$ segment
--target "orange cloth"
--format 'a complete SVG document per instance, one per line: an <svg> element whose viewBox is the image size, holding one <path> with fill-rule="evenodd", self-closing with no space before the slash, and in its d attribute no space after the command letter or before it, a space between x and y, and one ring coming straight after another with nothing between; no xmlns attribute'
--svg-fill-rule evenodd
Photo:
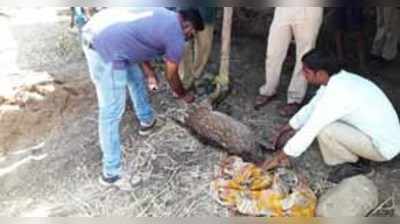
<svg viewBox="0 0 400 224"><path fill-rule="evenodd" d="M238 157L229 157L219 169L219 176L211 184L211 192L213 196L219 203L243 214L257 216L280 217L314 217L317 200L315 195L309 187L301 183L295 173L290 170L281 168L271 172L266 172L253 164L244 162Z"/></svg>

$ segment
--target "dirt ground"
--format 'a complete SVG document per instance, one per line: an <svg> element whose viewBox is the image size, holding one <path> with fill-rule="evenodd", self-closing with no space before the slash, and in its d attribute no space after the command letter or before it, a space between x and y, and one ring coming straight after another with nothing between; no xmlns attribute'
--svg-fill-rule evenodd
<svg viewBox="0 0 400 224"><path fill-rule="evenodd" d="M0 96L0 216L97 216L116 215L140 217L189 216L228 216L229 212L214 201L209 194L209 185L215 174L216 167L226 155L214 147L205 145L199 141L186 130L169 119L179 108L163 80L161 91L152 96L153 105L158 114L166 123L162 129L147 138L139 137L137 133L138 124L132 111L128 110L122 123L121 133L124 150L124 164L126 172L142 174L144 182L132 192L124 192L99 186L97 179L101 169L101 156L97 134L97 103L93 86L90 81L84 58L75 33L68 28L68 18L64 16L45 17L45 21L32 19L43 17L44 11L35 12L32 8L31 14L35 15L25 23L20 22L28 13L15 12L9 17L0 14L1 33L8 32L11 44L0 44L0 62L9 67L0 72L0 77L16 87ZM286 89L290 76L290 62L284 67L278 100L261 110L256 111L251 107L258 88L264 81L265 37L241 34L235 34L232 43L231 63L232 93L217 109L230 115L251 127L263 139L269 139L275 126L288 122L277 114L277 107L285 102ZM390 162L372 165L376 171L370 178L378 185L382 205L373 216L389 216L400 215L400 157ZM334 185L326 181L330 168L323 163L316 143L300 158L293 163L296 168L310 179L312 189L319 195ZM400 60L383 69L378 76L372 75L367 76L383 88L397 109L400 109L400 75ZM220 39L217 37L207 73L216 73L218 69ZM36 77L32 83L9 82L22 77ZM316 88L310 88L309 95L313 94ZM17 69L10 64L16 63Z"/></svg>

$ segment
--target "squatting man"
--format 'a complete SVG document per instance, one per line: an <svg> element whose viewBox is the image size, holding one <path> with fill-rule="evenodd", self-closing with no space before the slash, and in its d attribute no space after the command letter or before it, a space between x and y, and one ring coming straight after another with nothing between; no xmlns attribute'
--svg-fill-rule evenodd
<svg viewBox="0 0 400 224"><path fill-rule="evenodd" d="M288 157L298 157L312 144L313 140L317 138L324 162L328 165L337 166L328 177L329 181L338 182L347 177L370 172L370 166L366 166L366 161L384 162L392 159L400 153L400 128L398 115L387 97L374 83L358 75L349 72L341 68L334 57L323 51L315 49L307 53L302 57L303 69L303 75L309 84L321 86L311 101L292 117L288 124L281 129L274 143L280 150L274 158L267 164L267 168L271 168L288 163Z"/></svg>

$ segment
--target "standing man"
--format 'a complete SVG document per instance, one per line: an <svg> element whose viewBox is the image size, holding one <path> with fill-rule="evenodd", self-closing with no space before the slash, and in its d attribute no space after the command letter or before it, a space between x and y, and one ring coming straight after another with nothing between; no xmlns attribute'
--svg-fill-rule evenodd
<svg viewBox="0 0 400 224"><path fill-rule="evenodd" d="M125 107L127 87L135 109L136 115L140 123L139 135L147 135L151 133L157 121L150 103L144 76L139 64L143 64L143 71L147 77L155 77L155 73L149 61L158 56L164 55L166 68L166 78L169 83L174 95L178 98L190 103L194 101L194 97L186 92L181 83L178 73L179 64L183 55L185 40L191 38L196 30L201 31L204 27L202 19L196 10L184 10L177 13L163 8L145 8L141 9L123 8L111 8L102 11L95 15L83 29L83 47L88 64L91 78L96 88L99 106L99 132L100 144L103 155L103 172L100 178L100 183L107 186L116 186L123 190L130 190L133 185L137 184L142 180L137 176L130 176L122 171L122 156L119 131L119 126Z"/></svg>
<svg viewBox="0 0 400 224"><path fill-rule="evenodd" d="M183 84L185 88L189 88L193 85L194 81L200 78L207 63L212 49L213 40L214 32L214 27L216 12L216 7L199 7L197 8L201 15L204 22L204 30L195 34L193 39L187 42L185 49L184 58L181 63L179 69Z"/></svg>
<svg viewBox="0 0 400 224"><path fill-rule="evenodd" d="M349 3L349 7L338 7L334 8L335 30L336 52L340 63L347 66L345 54L346 55L351 51L349 46L346 53L345 47L346 45L344 40L347 34L351 34L355 36L357 41L356 41L359 63L359 70L363 72L367 72L366 56L365 45L365 39L363 29L363 23L364 19L363 13L363 9L360 1L354 0Z"/></svg>
<svg viewBox="0 0 400 224"><path fill-rule="evenodd" d="M98 10L94 7L70 7L71 11L71 17L70 26L71 28L76 27L78 30L79 38L81 41L82 29L83 27L94 14L98 12Z"/></svg>
<svg viewBox="0 0 400 224"><path fill-rule="evenodd" d="M282 67L288 48L293 37L296 43L296 63L288 90L287 104L278 111L283 116L291 116L298 110L305 96L307 88L307 83L301 73L301 58L303 54L311 49L315 46L323 17L323 7L277 7L274 13L274 17L270 29L266 57L266 83L260 89L255 101L255 109L258 109L267 104L276 96L277 88L279 84Z"/></svg>
<svg viewBox="0 0 400 224"><path fill-rule="evenodd" d="M337 167L328 179L334 182L338 182L347 177L362 173L367 173L371 170L361 159L379 162L389 161L400 153L400 127L398 115L387 97L373 82L341 69L335 58L326 53L319 50L313 50L303 56L303 72L306 79L309 84L321 86L317 93L308 105L304 106L281 131L275 142L278 149L284 149L265 167L269 168L287 162L287 156L298 157L306 150L317 137L323 158L326 164L331 166L345 164L347 165Z"/></svg>
<svg viewBox="0 0 400 224"><path fill-rule="evenodd" d="M71 17L70 26L71 28L76 27L78 30L79 36L81 36L83 26L87 23L88 20L90 15L88 13L85 9L84 7L71 7Z"/></svg>
<svg viewBox="0 0 400 224"><path fill-rule="evenodd" d="M399 39L399 28L400 26L399 9L395 7L377 7L377 29L376 34L371 51L371 55L372 57L378 65L384 65L391 61L393 61L397 55Z"/></svg>

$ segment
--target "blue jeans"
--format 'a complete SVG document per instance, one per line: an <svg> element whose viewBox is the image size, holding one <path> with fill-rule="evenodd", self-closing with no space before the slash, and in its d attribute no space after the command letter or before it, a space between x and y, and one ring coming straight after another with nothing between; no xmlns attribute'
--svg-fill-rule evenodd
<svg viewBox="0 0 400 224"><path fill-rule="evenodd" d="M137 64L130 65L126 70L119 70L113 69L112 64L104 61L97 52L85 46L83 46L88 65L91 78L96 88L99 108L99 133L100 145L103 155L102 164L103 162L103 175L106 177L112 177L121 175L122 171L122 150L120 140L119 125L125 109L126 97L126 90L127 86L135 109L137 117L141 124L145 126L151 124L154 120L154 113L151 106L143 74L140 68Z"/></svg>

